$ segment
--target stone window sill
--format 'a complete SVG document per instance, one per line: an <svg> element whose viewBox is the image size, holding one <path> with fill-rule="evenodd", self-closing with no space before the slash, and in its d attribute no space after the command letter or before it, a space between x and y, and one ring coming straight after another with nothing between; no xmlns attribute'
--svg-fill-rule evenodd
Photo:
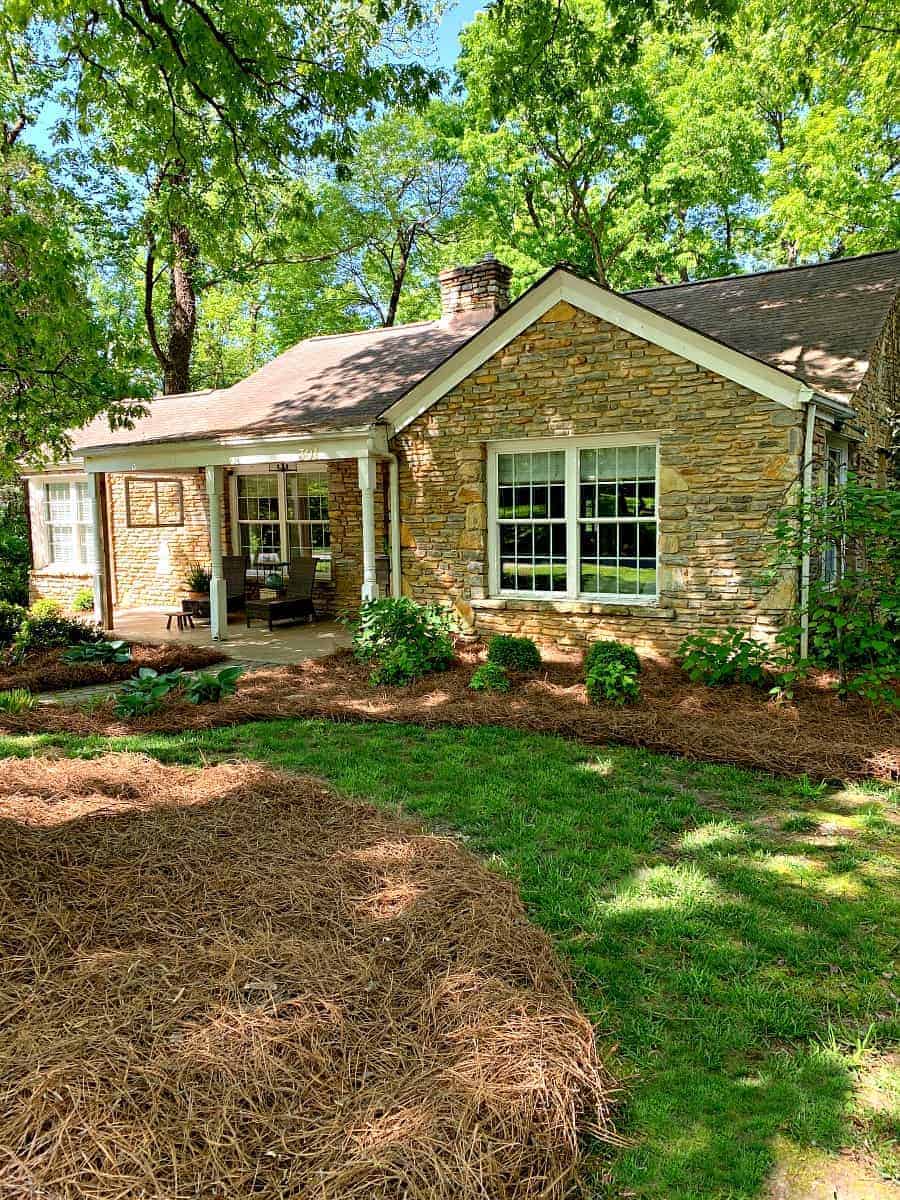
<svg viewBox="0 0 900 1200"><path fill-rule="evenodd" d="M638 604L602 603L594 601L584 601L539 599L535 600L515 597L499 597L471 601L471 607L474 611L556 613L564 615L633 617L642 619L665 620L674 620L676 615L674 609L653 604Z"/></svg>

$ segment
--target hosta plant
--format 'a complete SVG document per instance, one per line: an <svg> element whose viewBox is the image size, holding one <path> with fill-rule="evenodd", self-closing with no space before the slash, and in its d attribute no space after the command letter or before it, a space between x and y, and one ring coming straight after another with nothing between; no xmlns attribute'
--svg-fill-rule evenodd
<svg viewBox="0 0 900 1200"><path fill-rule="evenodd" d="M96 643L88 643L71 647L62 654L62 661L70 665L90 663L107 664L120 664L128 662L131 657L131 649L128 643L123 640L108 641L104 640Z"/></svg>
<svg viewBox="0 0 900 1200"><path fill-rule="evenodd" d="M217 703L227 696L234 694L238 680L243 673L243 668L236 666L224 668L217 672L198 672L190 677L184 687L185 698L192 704Z"/></svg>

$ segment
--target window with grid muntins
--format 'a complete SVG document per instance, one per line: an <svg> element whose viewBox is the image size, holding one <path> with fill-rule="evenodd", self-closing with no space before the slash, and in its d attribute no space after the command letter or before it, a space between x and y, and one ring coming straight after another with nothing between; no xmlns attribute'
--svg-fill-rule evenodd
<svg viewBox="0 0 900 1200"><path fill-rule="evenodd" d="M559 451L500 454L498 461L498 521L499 527L501 588L522 592L566 592L567 583L565 455Z"/></svg>
<svg viewBox="0 0 900 1200"><path fill-rule="evenodd" d="M578 518L579 590L581 594L626 596L655 595L657 590L656 569L657 520L656 513L656 446L649 445L579 450L579 501Z"/></svg>
<svg viewBox="0 0 900 1200"><path fill-rule="evenodd" d="M497 557L494 580L501 593L644 601L657 595L657 444L603 445L573 442L560 449L500 449L496 454L495 529L491 546Z"/></svg>
<svg viewBox="0 0 900 1200"><path fill-rule="evenodd" d="M259 565L312 556L317 559L317 578L331 578L331 555L327 472L280 471L279 472L240 474L236 476L237 522L240 550L245 556L257 552Z"/></svg>
<svg viewBox="0 0 900 1200"><path fill-rule="evenodd" d="M60 481L45 484L45 513L49 558L51 563L64 566L85 567L90 565L91 517L89 493L87 482Z"/></svg>

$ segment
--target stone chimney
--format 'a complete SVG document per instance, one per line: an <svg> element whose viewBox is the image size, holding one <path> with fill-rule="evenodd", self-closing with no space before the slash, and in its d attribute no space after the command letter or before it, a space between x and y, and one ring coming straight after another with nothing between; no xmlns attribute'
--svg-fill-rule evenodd
<svg viewBox="0 0 900 1200"><path fill-rule="evenodd" d="M442 312L442 317L446 319L486 309L494 316L509 306L509 287L513 270L496 259L492 254L488 254L480 261L470 266L458 266L442 271L439 276Z"/></svg>

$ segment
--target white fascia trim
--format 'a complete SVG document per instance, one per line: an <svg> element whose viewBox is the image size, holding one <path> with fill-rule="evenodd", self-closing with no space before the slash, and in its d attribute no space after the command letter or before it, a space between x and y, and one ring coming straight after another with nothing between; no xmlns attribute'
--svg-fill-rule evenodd
<svg viewBox="0 0 900 1200"><path fill-rule="evenodd" d="M211 466L246 466L274 462L321 462L358 457L384 456L388 454L386 431L378 425L334 434L248 438L242 437L87 449L83 451L86 472L122 472L154 469L158 470L187 469Z"/></svg>
<svg viewBox="0 0 900 1200"><path fill-rule="evenodd" d="M800 410L813 391L808 386L780 371L671 320L620 295L559 268L477 334L382 415L395 435L561 300L716 373L790 409Z"/></svg>

